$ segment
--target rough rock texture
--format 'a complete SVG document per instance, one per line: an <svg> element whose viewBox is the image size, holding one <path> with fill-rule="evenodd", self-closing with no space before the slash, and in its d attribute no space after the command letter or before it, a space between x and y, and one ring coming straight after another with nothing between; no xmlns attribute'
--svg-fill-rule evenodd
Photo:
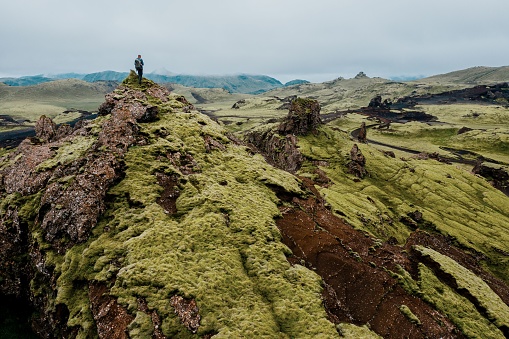
<svg viewBox="0 0 509 339"><path fill-rule="evenodd" d="M317 100L309 99L297 98L291 102L288 115L278 127L278 132L283 135L289 134L300 135L306 135L309 133L314 132L321 123L320 114L320 105Z"/></svg>
<svg viewBox="0 0 509 339"><path fill-rule="evenodd" d="M297 146L298 139L298 135L306 135L310 133L315 133L319 125L322 123L320 117L320 105L316 100L310 99L294 98L290 104L288 116L278 125L277 129L273 128L258 130L251 132L247 134L247 142L252 145L266 157L267 161L277 167L293 173L300 169L302 164L303 158Z"/></svg>
<svg viewBox="0 0 509 339"><path fill-rule="evenodd" d="M64 305L58 305L53 312L45 312L53 302L47 294L30 295L28 283L40 285L43 290L55 284L51 267L46 266L44 252L51 249L61 254L73 246L87 240L99 217L105 208L107 190L123 176L124 167L122 158L130 146L144 143L137 124L157 119L158 107L140 104L139 99L147 100L147 95L157 95L163 102L170 93L161 87L142 91L123 85L109 95L100 110L102 115L110 115L108 119L77 124L74 129L67 125L57 126L49 118L42 116L36 124L36 138L27 139L13 152L4 157L0 171L2 199L4 205L0 220L0 265L1 273L0 293L10 296L30 298L34 307L42 316L33 319L33 327L38 334L44 337L62 336L73 337L77 332L65 325L69 312ZM131 317L108 294L106 286L90 284L90 299L100 338L123 338ZM28 201L35 207L37 214L26 214L26 208L19 208ZM35 242L29 231L34 228L39 229L38 238Z"/></svg>
<svg viewBox="0 0 509 339"><path fill-rule="evenodd" d="M473 173L481 176L487 179L493 186L501 191L505 194L509 196L509 169L500 166L484 164L479 160L472 170Z"/></svg>
<svg viewBox="0 0 509 339"><path fill-rule="evenodd" d="M48 118L44 115L40 117L40 118L36 123L35 129L36 135L36 136L44 141L51 141L55 137L57 128L55 123L49 118Z"/></svg>
<svg viewBox="0 0 509 339"><path fill-rule="evenodd" d="M409 257L401 247L379 243L361 232L354 230L327 209L325 203L308 179L302 179L313 194L306 199L280 196L284 200L291 202L291 207L285 206L281 208L283 217L276 222L283 235L284 242L292 249L293 255L289 260L296 263L305 262L306 266L314 270L323 278L325 286L324 295L326 308L335 323L350 322L357 324L369 323L372 330L385 338L462 338L456 327L445 317L420 299L406 292L398 283L397 279L390 275L387 270L397 271L397 266L410 267L414 265ZM400 311L400 305L405 305L419 318L419 324L413 322Z"/></svg>
<svg viewBox="0 0 509 339"><path fill-rule="evenodd" d="M303 158L297 146L297 136L290 134L283 136L277 133L273 130L267 130L263 131L256 131L247 135L247 142L255 146L256 149L262 152L268 162L277 167L293 173L301 167Z"/></svg>
<svg viewBox="0 0 509 339"><path fill-rule="evenodd" d="M347 165L349 173L353 174L357 177L362 179L363 178L368 174L366 169L365 168L366 159L357 145L358 144L354 144L350 152L350 161Z"/></svg>
<svg viewBox="0 0 509 339"><path fill-rule="evenodd" d="M358 141L364 143L367 141L367 131L365 122L362 122L358 135Z"/></svg>
<svg viewBox="0 0 509 339"><path fill-rule="evenodd" d="M171 306L175 309L175 313L177 314L179 318L186 328L193 333L196 333L199 327L199 324L201 319L196 301L192 299L193 300L187 300L180 296L176 295L170 298L170 302Z"/></svg>

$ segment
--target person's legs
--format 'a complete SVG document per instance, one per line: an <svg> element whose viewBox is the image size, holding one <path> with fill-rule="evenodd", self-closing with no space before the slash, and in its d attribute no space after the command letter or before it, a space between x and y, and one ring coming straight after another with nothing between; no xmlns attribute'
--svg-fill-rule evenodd
<svg viewBox="0 0 509 339"><path fill-rule="evenodd" d="M138 68L140 69L137 69L138 75L139 84L141 84L142 80L143 73L143 69L142 68Z"/></svg>

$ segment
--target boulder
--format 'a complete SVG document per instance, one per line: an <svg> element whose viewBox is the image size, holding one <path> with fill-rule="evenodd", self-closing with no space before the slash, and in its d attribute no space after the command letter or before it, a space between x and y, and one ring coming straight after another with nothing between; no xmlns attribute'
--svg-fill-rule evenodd
<svg viewBox="0 0 509 339"><path fill-rule="evenodd" d="M366 160L360 149L358 148L357 144L354 144L350 152L350 161L347 166L348 168L348 172L355 175L357 177L361 179L365 177L368 173L366 169L365 168L365 164Z"/></svg>
<svg viewBox="0 0 509 339"><path fill-rule="evenodd" d="M55 136L57 131L57 127L55 123L49 118L44 115L42 115L36 123L35 128L36 137L46 142L52 141L52 140Z"/></svg>
<svg viewBox="0 0 509 339"><path fill-rule="evenodd" d="M320 117L320 105L317 100L304 98L297 98L291 102L288 115L278 127L278 133L283 134L306 135L311 132L314 132L318 126L322 123Z"/></svg>

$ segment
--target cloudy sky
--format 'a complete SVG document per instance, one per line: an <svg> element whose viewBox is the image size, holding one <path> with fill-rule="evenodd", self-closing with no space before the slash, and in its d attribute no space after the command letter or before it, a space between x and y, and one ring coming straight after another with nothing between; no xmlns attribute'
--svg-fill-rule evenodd
<svg viewBox="0 0 509 339"><path fill-rule="evenodd" d="M363 70L367 75L383 77L433 75L475 66L509 66L509 0L501 0L293 0L91 0L83 1L61 0L16 0L2 2L0 9L0 77L72 72L87 73L109 70L124 71L134 68L133 59L141 53L145 62L145 73L163 69L180 74L266 74L284 82L297 78L320 82L334 79L340 76L348 78Z"/></svg>

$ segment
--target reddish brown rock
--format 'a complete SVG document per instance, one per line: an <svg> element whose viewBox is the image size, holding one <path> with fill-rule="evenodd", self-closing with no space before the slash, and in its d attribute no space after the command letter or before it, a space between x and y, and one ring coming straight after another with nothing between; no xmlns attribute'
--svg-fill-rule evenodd
<svg viewBox="0 0 509 339"><path fill-rule="evenodd" d="M364 156L358 147L357 144L354 144L350 152L350 161L347 166L348 168L348 172L355 175L357 177L362 179L363 178L367 175L367 171L365 168L365 164L366 160Z"/></svg>
<svg viewBox="0 0 509 339"><path fill-rule="evenodd" d="M364 143L366 143L367 139L367 133L365 121L364 123L363 121L359 130L358 137L358 141Z"/></svg>
<svg viewBox="0 0 509 339"><path fill-rule="evenodd" d="M309 99L297 98L291 102L288 115L278 128L278 132L282 134L306 135L317 130L315 129L321 124L320 113L320 105L317 100Z"/></svg>
<svg viewBox="0 0 509 339"><path fill-rule="evenodd" d="M49 118L44 115L42 115L36 123L35 128L36 137L46 142L52 141L56 134L57 128L56 124Z"/></svg>

